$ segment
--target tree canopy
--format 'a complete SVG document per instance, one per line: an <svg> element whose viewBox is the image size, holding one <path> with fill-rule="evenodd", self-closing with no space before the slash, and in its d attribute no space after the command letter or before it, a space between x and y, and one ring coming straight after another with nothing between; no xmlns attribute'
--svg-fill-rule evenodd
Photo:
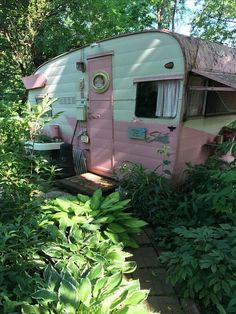
<svg viewBox="0 0 236 314"><path fill-rule="evenodd" d="M196 14L192 23L192 34L196 36L200 37L204 39L218 42L228 44L232 46L236 46L236 7L235 0L200 0L199 10L197 10Z"/></svg>
<svg viewBox="0 0 236 314"><path fill-rule="evenodd" d="M31 74L40 64L51 58L72 48L122 33L137 31L153 28L164 28L176 31L176 21L183 20L186 13L186 0L138 0L134 1L126 0L50 0L2 0L0 4L0 94L2 99L25 99L26 95L20 79L23 76ZM233 0L201 0L192 25L192 33L205 39L235 44L235 23L236 9Z"/></svg>

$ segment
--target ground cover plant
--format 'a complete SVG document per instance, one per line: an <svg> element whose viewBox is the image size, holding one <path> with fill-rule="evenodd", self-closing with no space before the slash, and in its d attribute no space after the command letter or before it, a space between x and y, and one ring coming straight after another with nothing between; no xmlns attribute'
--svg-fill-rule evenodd
<svg viewBox="0 0 236 314"><path fill-rule="evenodd" d="M158 244L166 252L161 255L161 260L167 268L168 276L171 283L177 285L181 296L194 298L199 303L203 313L236 313L236 296L236 285L235 252L236 244L235 240L236 216L236 168L234 164L230 165L223 164L218 158L212 157L205 164L194 166L188 165L185 183L177 189L173 189L170 185L153 172L148 171L139 166L128 169L127 173L132 175L124 176L124 180L121 184L127 195L132 195L135 188L138 201L131 199L133 206L140 211L138 216L143 217L150 222L155 230L155 238Z"/></svg>
<svg viewBox="0 0 236 314"><path fill-rule="evenodd" d="M55 199L33 209L28 206L14 217L10 217L8 222L1 223L0 234L0 255L1 259L0 270L0 296L1 300L0 309L2 313L94 313L100 314L111 313L121 314L126 313L150 313L142 303L147 297L148 290L140 290L139 281L127 281L122 274L134 271L136 264L125 259L131 255L122 250L124 245L116 232L124 235L125 227L133 232L139 230L145 223L124 212L124 208L128 201L120 201L118 193L114 193L103 199L100 191L96 191L92 198L81 195L67 199ZM117 221L113 226L111 222L106 222L109 216L114 216ZM107 210L102 211L102 204ZM116 228L113 233L112 227ZM102 200L99 204L98 199Z"/></svg>
<svg viewBox="0 0 236 314"><path fill-rule="evenodd" d="M16 104L11 107L1 104L0 131L0 313L9 314L23 313L28 314L80 314L84 313L99 314L114 313L118 314L149 313L143 303L148 294L148 290L141 290L138 280L129 281L125 279L124 274L134 271L136 266L134 262L125 260L131 255L123 251L124 245L137 246L132 235L147 223L139 219L136 219L126 211L129 206L129 201L120 199L119 193L114 193L104 198L100 190L96 191L91 198L83 195L46 201L38 195L40 191L46 191L55 171L48 162L39 156L25 154L23 142L28 139L34 140L35 130L42 126L45 121L42 116L45 112L45 108L36 107L34 113L26 111L24 105L20 106Z"/></svg>

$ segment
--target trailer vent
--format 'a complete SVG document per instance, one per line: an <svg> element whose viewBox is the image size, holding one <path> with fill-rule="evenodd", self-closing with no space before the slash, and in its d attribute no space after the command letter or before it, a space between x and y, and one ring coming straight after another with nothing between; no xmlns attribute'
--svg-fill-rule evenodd
<svg viewBox="0 0 236 314"><path fill-rule="evenodd" d="M73 151L74 168L77 175L80 174L85 173L87 172L86 157L83 150L82 150L78 148L74 148Z"/></svg>

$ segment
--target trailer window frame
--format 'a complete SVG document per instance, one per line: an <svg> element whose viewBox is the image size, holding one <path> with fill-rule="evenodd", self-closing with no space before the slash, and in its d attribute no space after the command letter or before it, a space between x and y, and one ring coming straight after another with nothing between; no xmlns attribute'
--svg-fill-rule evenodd
<svg viewBox="0 0 236 314"><path fill-rule="evenodd" d="M187 87L187 106L186 110L187 118L190 119L200 117L205 117L220 116L227 115L236 114L236 90L224 84L205 77L199 75L191 74L189 78L189 83ZM225 102L224 102L223 98L225 97L225 93L235 93L230 97L235 98L230 105L235 107L231 111ZM195 98L202 98L202 102L198 104L194 103L194 93L197 97ZM202 84L197 84L191 85L191 80L202 80ZM224 106L225 110L222 109ZM215 106L218 105L218 108Z"/></svg>
<svg viewBox="0 0 236 314"><path fill-rule="evenodd" d="M162 77L156 78L142 79L142 78L134 80L136 84L135 112L135 116L139 118L160 119L175 119L177 115L178 111L179 102L181 87L181 81L182 77L177 77ZM165 98L169 98L167 102L169 109L165 104ZM158 90L162 93L158 95ZM175 103L172 105L172 101ZM159 107L157 106L159 101ZM169 114L167 113L169 110Z"/></svg>
<svg viewBox="0 0 236 314"><path fill-rule="evenodd" d="M44 94L39 94L35 96L35 102L36 102L35 106L41 105L43 101L43 99L48 95ZM50 105L50 109L44 114L43 114L42 118L52 118L53 116L53 108L51 103ZM51 99L50 97L49 100Z"/></svg>

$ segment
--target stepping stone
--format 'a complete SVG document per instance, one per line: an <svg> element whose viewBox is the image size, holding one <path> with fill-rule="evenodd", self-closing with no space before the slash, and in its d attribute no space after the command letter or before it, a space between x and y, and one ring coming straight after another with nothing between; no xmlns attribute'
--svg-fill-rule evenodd
<svg viewBox="0 0 236 314"><path fill-rule="evenodd" d="M185 313L182 309L177 297L161 296L150 296L149 298L148 296L146 303L148 308L151 310L161 314L185 314Z"/></svg>
<svg viewBox="0 0 236 314"><path fill-rule="evenodd" d="M164 269L151 269L153 268L145 269L140 269L138 268L133 274L133 278L136 279L140 279L141 289L150 289L149 297L154 295L159 296L171 296L175 295L174 289L173 289L172 285L167 282L166 277L166 273Z"/></svg>
<svg viewBox="0 0 236 314"><path fill-rule="evenodd" d="M78 193L86 194L91 196L94 192L97 189L101 189L105 195L106 194L112 192L113 192L118 185L118 182L114 180L113 179L87 172L82 174L70 177L63 179L57 180L55 184L58 186L77 194Z"/></svg>
<svg viewBox="0 0 236 314"><path fill-rule="evenodd" d="M135 241L141 246L144 245L151 245L151 242L149 238L146 233L143 230L141 231L134 236Z"/></svg>
<svg viewBox="0 0 236 314"><path fill-rule="evenodd" d="M140 247L136 249L132 249L126 250L130 253L134 255L128 259L131 259L129 260L136 261L138 269L139 268L155 268L159 267L160 269L160 262L158 259L158 257L155 251L152 247Z"/></svg>
<svg viewBox="0 0 236 314"><path fill-rule="evenodd" d="M196 305L193 300L189 299L180 299L181 304L184 310L184 313L187 314L200 314L200 313Z"/></svg>

